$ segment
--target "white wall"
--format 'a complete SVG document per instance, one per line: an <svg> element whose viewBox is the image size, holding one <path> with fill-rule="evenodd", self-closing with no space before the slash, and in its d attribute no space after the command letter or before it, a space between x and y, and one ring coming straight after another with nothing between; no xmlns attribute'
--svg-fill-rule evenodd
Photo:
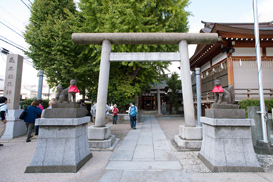
<svg viewBox="0 0 273 182"><path fill-rule="evenodd" d="M201 73L205 70L209 69L210 67L210 61L209 61L202 66L201 67Z"/></svg>
<svg viewBox="0 0 273 182"><path fill-rule="evenodd" d="M266 48L266 56L273 56L273 48Z"/></svg>
<svg viewBox="0 0 273 182"><path fill-rule="evenodd" d="M212 65L214 65L221 61L227 57L226 53L221 53L219 54L212 59Z"/></svg>
<svg viewBox="0 0 273 182"><path fill-rule="evenodd" d="M255 48L235 48L235 52L231 54L233 55L231 56L256 56L256 53ZM260 50L262 54L262 49L260 49Z"/></svg>
<svg viewBox="0 0 273 182"><path fill-rule="evenodd" d="M257 66L256 61L242 61L241 66L239 62L240 61L233 61L234 79L234 88L237 89L242 88L240 89L257 88L258 90L258 79ZM266 89L273 88L273 62L271 61L262 61L262 65L263 79L262 78L263 84L263 88Z"/></svg>

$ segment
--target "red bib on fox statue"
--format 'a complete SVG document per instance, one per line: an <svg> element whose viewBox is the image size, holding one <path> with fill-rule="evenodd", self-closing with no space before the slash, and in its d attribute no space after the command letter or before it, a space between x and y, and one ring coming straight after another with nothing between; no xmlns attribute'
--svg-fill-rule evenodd
<svg viewBox="0 0 273 182"><path fill-rule="evenodd" d="M69 92L79 93L79 91L77 87L78 86L72 85L70 85L68 92L71 93Z"/></svg>
<svg viewBox="0 0 273 182"><path fill-rule="evenodd" d="M213 88L212 92L215 93L219 93L224 92L222 87L220 86L222 85L217 85Z"/></svg>

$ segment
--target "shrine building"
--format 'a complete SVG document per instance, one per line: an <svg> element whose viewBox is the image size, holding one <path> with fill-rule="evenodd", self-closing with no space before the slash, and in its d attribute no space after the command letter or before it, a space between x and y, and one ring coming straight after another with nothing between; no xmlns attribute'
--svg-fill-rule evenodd
<svg viewBox="0 0 273 182"><path fill-rule="evenodd" d="M235 100L237 102L244 99L259 99L258 77L255 47L254 23L220 23L206 22L202 21L205 27L200 30L200 33L217 33L223 40L211 45L197 45L194 55L190 59L190 69L194 72L195 68L199 67L201 72L201 92L202 114L203 116L205 108L210 108L210 104L213 103L214 99L213 93L211 92L214 86L214 81L217 77L221 80L223 88L227 88L230 83L234 86ZM259 24L260 45L262 66L264 99L273 99L273 22L265 22ZM192 74L192 79L194 100L196 105L196 89L195 74Z"/></svg>

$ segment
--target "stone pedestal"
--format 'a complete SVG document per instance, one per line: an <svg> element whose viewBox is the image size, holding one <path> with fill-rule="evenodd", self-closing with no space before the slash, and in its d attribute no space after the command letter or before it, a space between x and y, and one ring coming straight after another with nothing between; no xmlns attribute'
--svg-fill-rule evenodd
<svg viewBox="0 0 273 182"><path fill-rule="evenodd" d="M203 125L203 140L202 147L200 152L199 157L207 166L212 172L259 172L263 171L259 164L254 151L251 136L251 126L255 125L253 119L241 119L215 118L201 117L201 121Z"/></svg>
<svg viewBox="0 0 273 182"><path fill-rule="evenodd" d="M44 118L79 118L86 115L87 110L84 108L54 108L50 109L47 109L43 110L42 115L41 117ZM89 118L90 120L90 115Z"/></svg>
<svg viewBox="0 0 273 182"><path fill-rule="evenodd" d="M91 119L88 117L83 117L79 118L42 118L35 120L39 126L39 136L36 148L31 164L26 168L25 173L66 173L77 172L92 156L89 149L87 133L87 124Z"/></svg>
<svg viewBox="0 0 273 182"><path fill-rule="evenodd" d="M230 118L245 119L245 110L243 109L205 109L205 116L211 118Z"/></svg>
<svg viewBox="0 0 273 182"><path fill-rule="evenodd" d="M119 140L119 139L114 138L116 136L111 134L111 129L109 125L107 125L104 127L96 127L92 125L88 127L88 140L89 146L91 150L113 150L113 149Z"/></svg>
<svg viewBox="0 0 273 182"><path fill-rule="evenodd" d="M188 127L184 125L180 125L179 128L179 135L175 135L174 139L178 146L182 148L182 149L199 150L200 150L202 143L202 127Z"/></svg>
<svg viewBox="0 0 273 182"><path fill-rule="evenodd" d="M6 118L7 122L8 121L6 125L6 129L4 134L1 139L10 139L18 137L22 135L26 134L27 129L25 125L24 121L19 119L20 114L24 111L22 110L8 110L8 114Z"/></svg>
<svg viewBox="0 0 273 182"><path fill-rule="evenodd" d="M266 143L262 142L263 138L262 126L261 121L261 114L260 114L256 112L260 111L260 106L249 106L247 110L248 112L248 118L250 118L254 120L255 124L256 125L251 127L252 133L252 140L255 152L259 154L264 154L273 155L273 148L272 144L273 138L272 134L273 132L272 124L272 120L268 118L267 123L267 131L269 143Z"/></svg>

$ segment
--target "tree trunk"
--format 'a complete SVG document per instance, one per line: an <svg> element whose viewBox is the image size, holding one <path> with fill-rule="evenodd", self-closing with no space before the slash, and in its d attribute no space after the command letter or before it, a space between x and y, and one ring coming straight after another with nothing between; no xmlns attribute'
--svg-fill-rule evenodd
<svg viewBox="0 0 273 182"><path fill-rule="evenodd" d="M82 93L82 99L85 100L86 90L85 92L85 88L84 86Z"/></svg>

